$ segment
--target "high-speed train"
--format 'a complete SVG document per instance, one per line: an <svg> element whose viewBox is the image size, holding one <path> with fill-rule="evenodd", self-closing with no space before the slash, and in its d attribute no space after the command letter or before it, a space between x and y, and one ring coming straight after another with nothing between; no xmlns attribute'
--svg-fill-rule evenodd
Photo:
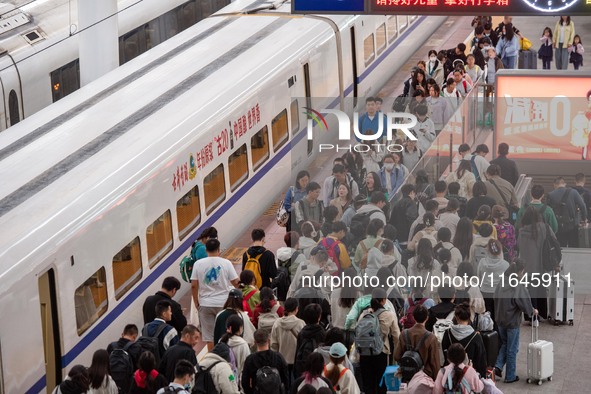
<svg viewBox="0 0 591 394"><path fill-rule="evenodd" d="M311 141L307 141L305 107L334 108L340 105L339 97L373 95L444 21L444 17L289 16L290 4L274 4L271 11L259 0L240 0L138 57L0 134L0 305L0 393L48 393L75 363L89 365L93 352L118 338L126 323L142 324L141 308L145 297L159 289L164 276L179 275L178 263L204 227L216 225L223 245L228 246L262 213L293 180L292 172L307 166L317 156L317 146L328 133L316 133Z"/></svg>
<svg viewBox="0 0 591 394"><path fill-rule="evenodd" d="M6 0L0 4L0 93L2 100L0 107L0 131L3 130L78 89L80 84L78 40L77 1L67 0ZM118 0L119 52L119 63L122 64L164 41L227 5L230 0Z"/></svg>

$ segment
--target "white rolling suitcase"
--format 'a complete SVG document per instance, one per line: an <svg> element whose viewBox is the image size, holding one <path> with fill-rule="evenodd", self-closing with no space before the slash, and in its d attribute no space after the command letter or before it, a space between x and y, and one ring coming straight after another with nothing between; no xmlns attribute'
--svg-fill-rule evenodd
<svg viewBox="0 0 591 394"><path fill-rule="evenodd" d="M551 381L553 373L553 343L548 341L538 339L538 329L539 323L538 321L534 321L532 316L532 342L528 344L527 355L527 383L537 382L538 386L542 384L544 379L545 380Z"/></svg>
<svg viewBox="0 0 591 394"><path fill-rule="evenodd" d="M573 325L574 319L574 281L571 279L570 284L564 275L560 275L560 278L557 282L553 281L550 288L548 306L548 318L552 319L555 325L566 324Z"/></svg>

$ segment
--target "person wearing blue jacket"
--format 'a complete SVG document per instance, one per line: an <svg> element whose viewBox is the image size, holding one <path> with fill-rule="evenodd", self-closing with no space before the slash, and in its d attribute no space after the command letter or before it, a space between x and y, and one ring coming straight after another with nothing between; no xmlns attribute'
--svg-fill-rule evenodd
<svg viewBox="0 0 591 394"><path fill-rule="evenodd" d="M401 158L399 153L395 153L393 154L385 154L383 161L383 166L380 172L380 179L383 187L387 189L389 199L392 199L397 191L403 183L409 172L405 166L401 164Z"/></svg>
<svg viewBox="0 0 591 394"><path fill-rule="evenodd" d="M200 259L208 257L205 246L205 243L210 239L217 239L218 234L217 233L217 229L214 227L208 227L202 231L197 240L195 241L191 250L191 257L196 261L200 260Z"/></svg>
<svg viewBox="0 0 591 394"><path fill-rule="evenodd" d="M499 55L502 61L504 68L509 69L516 69L517 58L519 53L520 45L518 36L515 33L511 22L503 27L502 35L497 44L496 49L497 54Z"/></svg>
<svg viewBox="0 0 591 394"><path fill-rule="evenodd" d="M308 171L302 170L297 175L296 179L295 186L290 186L286 192L283 204L285 209L289 215L288 220L286 227L286 232L291 231L291 218L292 208L295 204L306 196L306 187L310 180L310 175Z"/></svg>
<svg viewBox="0 0 591 394"><path fill-rule="evenodd" d="M365 134L374 135L378 132L380 125L380 120L382 123L382 133L378 141L382 139L386 135L387 129L386 130L387 124L385 115L381 112L377 112L376 99L372 97L368 97L366 100L366 113L359 116L358 121L358 129L361 134Z"/></svg>

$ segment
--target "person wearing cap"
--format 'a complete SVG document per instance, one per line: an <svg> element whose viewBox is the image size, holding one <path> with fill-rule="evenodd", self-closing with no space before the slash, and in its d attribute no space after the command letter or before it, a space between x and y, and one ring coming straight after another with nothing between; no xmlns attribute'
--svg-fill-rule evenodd
<svg viewBox="0 0 591 394"><path fill-rule="evenodd" d="M366 314L371 313L378 314L380 330L380 334L384 344L380 354L372 355L360 355L360 363L361 373L363 378L364 393L386 393L386 386L380 386L380 381L388 363L388 358L393 350L390 346L390 338L392 338L393 343L397 343L400 332L398 324L398 320L395 312L385 308L387 300L387 291L383 288L379 287L373 289L371 293L370 309L368 309L359 317L359 321L363 319Z"/></svg>
<svg viewBox="0 0 591 394"><path fill-rule="evenodd" d="M218 393L229 394L240 394L237 379L230 364L231 359L229 346L224 343L219 343L208 353L207 353L199 363L201 368L207 369L211 367L210 372L215 388Z"/></svg>
<svg viewBox="0 0 591 394"><path fill-rule="evenodd" d="M474 152L470 158L471 163L472 171L477 181L486 181L486 171L490 165L489 161L485 157L489 152L489 147L485 144L479 144Z"/></svg>
<svg viewBox="0 0 591 394"><path fill-rule="evenodd" d="M228 294L226 301L223 306L223 309L216 315L215 320L213 334L213 343L217 344L225 333L226 333L227 329L226 323L228 318L233 315L237 315L241 317L244 322L242 336L247 343L251 346L254 344L254 334L255 328L247 313L243 309L243 292L239 289L231 289Z"/></svg>
<svg viewBox="0 0 591 394"><path fill-rule="evenodd" d="M359 394L360 390L356 380L354 374L350 369L346 368L343 364L346 358L347 348L341 343L336 341L330 348L329 352L330 362L324 367L323 376L328 379L338 393L345 394Z"/></svg>

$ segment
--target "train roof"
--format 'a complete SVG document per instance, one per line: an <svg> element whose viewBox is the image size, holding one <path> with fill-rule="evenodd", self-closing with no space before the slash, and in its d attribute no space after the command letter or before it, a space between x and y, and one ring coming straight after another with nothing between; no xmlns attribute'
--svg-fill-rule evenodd
<svg viewBox="0 0 591 394"><path fill-rule="evenodd" d="M266 16L247 17L221 16L207 19L172 38L166 44L153 49L0 134L0 178L3 184L0 194L0 227L4 229L0 245L0 277L5 276L37 248L43 248L45 256L61 242L124 196L156 169L172 159L190 141L196 140L216 118L223 119L224 113L256 91L261 82L279 70L282 64L301 57L310 45L318 44L332 37L332 28L318 19ZM38 262L31 261L29 266L18 268L18 275L33 269ZM340 17L336 19L343 23L352 17ZM0 281L0 291L10 284Z"/></svg>

